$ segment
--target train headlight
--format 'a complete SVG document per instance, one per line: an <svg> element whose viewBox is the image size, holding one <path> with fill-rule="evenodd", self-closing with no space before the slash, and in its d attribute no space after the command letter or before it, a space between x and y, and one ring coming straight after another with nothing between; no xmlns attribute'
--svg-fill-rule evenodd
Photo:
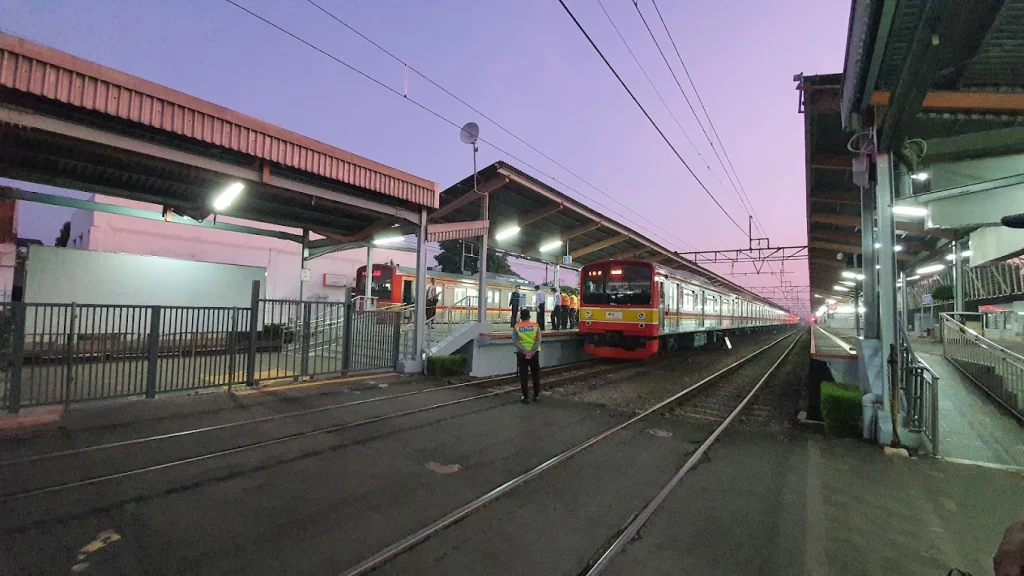
<svg viewBox="0 0 1024 576"><path fill-rule="evenodd" d="M592 311L588 310L584 312L584 314L586 318L590 318L592 315ZM589 321L588 324L589 326Z"/></svg>
<svg viewBox="0 0 1024 576"><path fill-rule="evenodd" d="M638 318L642 320L646 318L646 314L645 312L641 312L639 313L638 314Z"/></svg>

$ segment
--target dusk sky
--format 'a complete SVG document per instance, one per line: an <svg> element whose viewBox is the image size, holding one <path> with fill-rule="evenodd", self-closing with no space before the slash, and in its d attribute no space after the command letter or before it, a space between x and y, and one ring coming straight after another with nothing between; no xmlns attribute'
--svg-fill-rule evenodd
<svg viewBox="0 0 1024 576"><path fill-rule="evenodd" d="M664 230L657 229L551 163L410 72L408 96L458 123L478 121L483 136L522 159L510 158L487 145L481 145L480 166L504 159L678 251L745 247L747 240L711 201L653 129L556 0L474 1L318 0L351 25ZM451 126L221 0L94 0L88 1L6 0L1 29L214 102L448 186L471 173L471 152ZM735 1L661 0L658 4L752 204L774 245L806 244L803 129L793 75L841 72L849 7L846 0L739 0ZM567 4L697 174L736 220L746 227L745 213L630 0L601 1L724 187L720 185L674 123L619 39L597 1L569 0ZM243 5L401 91L404 71L399 64L302 0L236 0ZM32 204L21 209L21 235L51 242L67 214ZM638 2L672 62L679 65L649 0ZM807 284L805 262L797 262L789 281ZM746 285L775 285L775 277L737 277ZM549 181L550 174L579 192ZM676 69L685 89L691 90L681 69Z"/></svg>

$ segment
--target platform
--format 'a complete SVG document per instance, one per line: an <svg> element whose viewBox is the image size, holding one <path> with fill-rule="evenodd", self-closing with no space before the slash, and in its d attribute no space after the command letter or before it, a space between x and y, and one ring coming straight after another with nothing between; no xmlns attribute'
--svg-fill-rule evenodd
<svg viewBox="0 0 1024 576"><path fill-rule="evenodd" d="M1024 468L1024 428L997 402L942 355L942 343L929 340L911 342L916 354L939 375L939 402L940 456L948 458Z"/></svg>
<svg viewBox="0 0 1024 576"><path fill-rule="evenodd" d="M827 364L833 380L841 384L850 385L858 385L859 364L857 351L861 342L854 330L834 327L823 328L816 325L811 330L811 358Z"/></svg>

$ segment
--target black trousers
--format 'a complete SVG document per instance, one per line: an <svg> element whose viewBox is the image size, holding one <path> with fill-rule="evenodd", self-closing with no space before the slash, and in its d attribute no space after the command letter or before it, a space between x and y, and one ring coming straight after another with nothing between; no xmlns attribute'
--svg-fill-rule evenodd
<svg viewBox="0 0 1024 576"><path fill-rule="evenodd" d="M552 329L557 331L557 330L561 329L561 307L559 304L555 304L552 311L551 318Z"/></svg>
<svg viewBox="0 0 1024 576"><path fill-rule="evenodd" d="M541 331L545 331L545 303L539 303L537 306L538 311L537 318L537 322Z"/></svg>
<svg viewBox="0 0 1024 576"><path fill-rule="evenodd" d="M521 352L517 352L517 364L523 397L529 397L528 378L528 372L532 372L533 396L536 397L540 395L540 374L539 351L532 354L531 358L527 360L526 355Z"/></svg>
<svg viewBox="0 0 1024 576"><path fill-rule="evenodd" d="M571 328L570 323L570 307L565 305L560 306L561 310L560 319L561 329L565 330Z"/></svg>
<svg viewBox="0 0 1024 576"><path fill-rule="evenodd" d="M513 328L518 320L519 313L520 307L519 305L511 305L512 312L510 324Z"/></svg>

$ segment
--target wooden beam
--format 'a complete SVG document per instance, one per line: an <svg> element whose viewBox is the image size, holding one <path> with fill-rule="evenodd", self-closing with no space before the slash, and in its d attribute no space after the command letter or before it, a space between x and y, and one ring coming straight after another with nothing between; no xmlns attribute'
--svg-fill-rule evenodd
<svg viewBox="0 0 1024 576"><path fill-rule="evenodd" d="M1024 93L1016 92L979 92L957 91L934 91L927 93L921 106L921 110L936 110L982 112L1011 113L1019 113L1024 112ZM872 94L871 106L884 107L888 106L891 94L887 91L877 91Z"/></svg>
<svg viewBox="0 0 1024 576"><path fill-rule="evenodd" d="M810 157L810 168L825 169L852 170L852 162L855 156L852 154L818 154Z"/></svg>
<svg viewBox="0 0 1024 576"><path fill-rule="evenodd" d="M861 200L859 192L837 191L812 190L809 195L810 199L815 201L832 202L843 204L850 204L860 206Z"/></svg>
<svg viewBox="0 0 1024 576"><path fill-rule="evenodd" d="M629 238L628 234L618 234L607 239L593 244L588 245L571 252L570 255L573 259L608 247L621 242Z"/></svg>

